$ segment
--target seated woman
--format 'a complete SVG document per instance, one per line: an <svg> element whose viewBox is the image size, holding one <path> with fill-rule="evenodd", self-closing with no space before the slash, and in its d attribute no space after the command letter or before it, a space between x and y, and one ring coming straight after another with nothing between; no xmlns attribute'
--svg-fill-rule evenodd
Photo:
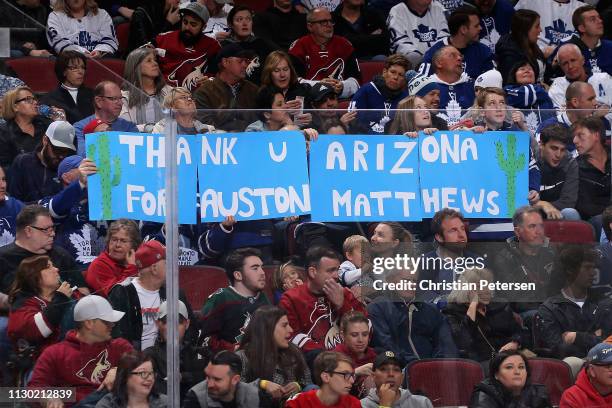
<svg viewBox="0 0 612 408"><path fill-rule="evenodd" d="M122 281L127 277L134 276L138 273L135 260L135 252L141 242L141 238L138 226L135 221L126 219L120 219L113 222L108 229L106 241L106 248L89 266L85 277L88 287L99 295L106 297L114 285Z"/></svg>
<svg viewBox="0 0 612 408"><path fill-rule="evenodd" d="M122 91L123 105L120 117L137 125L139 132L152 132L155 123L163 118L161 106L165 96L173 89L166 84L158 64L155 50L150 48L138 48L130 53L127 57L124 72L125 83Z"/></svg>
<svg viewBox="0 0 612 408"><path fill-rule="evenodd" d="M197 111L196 106L191 94L187 88L181 87L175 87L164 96L163 107L172 109L178 127L177 134L192 134L212 132L216 130L214 126L205 124L195 119ZM164 133L168 119L164 118L155 124L152 130L153 133Z"/></svg>
<svg viewBox="0 0 612 408"><path fill-rule="evenodd" d="M9 292L10 311L8 325L8 336L16 348L34 348L34 359L47 347L59 341L62 321L70 309L72 294L72 290L68 282L62 282L57 269L47 255L37 255L24 259L19 265L14 282Z"/></svg>
<svg viewBox="0 0 612 408"><path fill-rule="evenodd" d="M256 99L256 107L259 111L257 113L259 120L248 125L245 132L272 131L277 131L285 126L293 123L285 107L285 99L283 95L282 90L274 86L265 86L259 89Z"/></svg>
<svg viewBox="0 0 612 408"><path fill-rule="evenodd" d="M311 384L311 373L301 352L290 340L293 330L289 324L285 310L274 306L262 306L253 315L240 342L237 353L242 362L241 381L251 383L260 389L260 396L261 406L272 407L279 407L288 398L299 392L306 386Z"/></svg>
<svg viewBox="0 0 612 408"><path fill-rule="evenodd" d="M156 375L151 357L144 354L143 352L134 350L126 353L120 359L118 365L115 379L110 393L108 393L98 401L95 408L110 408L137 407L161 408L169 406L166 395L157 393L154 387Z"/></svg>
<svg viewBox="0 0 612 408"><path fill-rule="evenodd" d="M117 53L118 43L111 18L105 10L99 8L95 0L56 0L53 9L47 20L47 39L52 49L58 54L64 51L72 50L82 53L88 58L99 58Z"/></svg>
<svg viewBox="0 0 612 408"><path fill-rule="evenodd" d="M66 119L69 123L73 124L94 113L93 104L93 90L84 85L84 80L86 73L87 61L84 55L76 51L64 51L57 58L55 64L55 74L60 84L59 87L45 95L41 98L41 102L45 104L58 107L64 110L66 114Z"/></svg>
<svg viewBox="0 0 612 408"><path fill-rule="evenodd" d="M370 332L369 321L361 312L349 312L342 317L340 324L340 331L343 342L337 345L334 350L342 353L350 357L354 364L356 377L351 390L351 394L361 399L367 395L372 385L371 379L373 364L376 357L376 353L374 349L368 346L370 339Z"/></svg>
<svg viewBox="0 0 612 408"><path fill-rule="evenodd" d="M524 342L522 338L521 327L514 319L512 310L506 301L499 299L492 300L493 294L486 287L484 289L475 291L461 290L453 290L448 297L448 303L442 312L445 314L451 327L452 335L461 357L481 362L486 362L498 352L508 350L518 350ZM493 275L488 269L467 269L461 276L460 281L465 284L473 284L479 286L481 281L493 282Z"/></svg>
<svg viewBox="0 0 612 408"><path fill-rule="evenodd" d="M433 127L431 115L426 103L423 99L417 96L409 96L398 103L396 115L394 119L388 127L387 134L403 134L410 137L417 137L419 131L423 131L427 135L439 130Z"/></svg>
<svg viewBox="0 0 612 408"><path fill-rule="evenodd" d="M527 359L519 352L515 350L510 350L501 352L491 359L488 377L476 386L471 397L469 408L497 408L518 407L541 408L551 408L552 406L545 386L532 384L529 382L530 370Z"/></svg>

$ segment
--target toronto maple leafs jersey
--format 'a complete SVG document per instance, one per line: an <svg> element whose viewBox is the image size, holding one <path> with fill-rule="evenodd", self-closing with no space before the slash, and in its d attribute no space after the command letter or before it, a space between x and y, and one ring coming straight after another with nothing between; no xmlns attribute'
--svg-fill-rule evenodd
<svg viewBox="0 0 612 408"><path fill-rule="evenodd" d="M199 41L194 46L186 47L179 37L180 30L159 34L154 41L158 51L160 68L168 85L173 87L182 86L192 91L196 89L198 80L204 73L208 72L214 61L214 59L221 47L217 41L207 36L201 36Z"/></svg>
<svg viewBox="0 0 612 408"><path fill-rule="evenodd" d="M577 34L575 34L561 42L554 52L554 53L549 56L549 61L553 61L560 47L565 44L570 43L577 45L580 49L583 55L585 62L585 66L590 72L595 73L605 72L612 75L612 41L604 39L601 39L593 49L589 49L587 45L583 42Z"/></svg>
<svg viewBox="0 0 612 408"><path fill-rule="evenodd" d="M451 126L459 122L465 110L471 107L475 98L474 85L474 81L469 78L464 72L458 81L450 84L443 81L436 74L432 76L433 81L439 84L440 90L440 99L438 116L445 120Z"/></svg>
<svg viewBox="0 0 612 408"><path fill-rule="evenodd" d="M467 48L458 49L463 55L463 61L464 72L473 80L483 73L494 68L493 60L494 56L489 47L479 42L468 44ZM419 68L419 74L429 76L434 74L432 63L432 58L436 51L445 46L449 45L449 36L438 41L425 53L422 64Z"/></svg>
<svg viewBox="0 0 612 408"><path fill-rule="evenodd" d="M0 201L0 247L10 244L15 240L16 226L16 218L18 214L24 206L22 202L12 197L7 196L5 200Z"/></svg>
<svg viewBox="0 0 612 408"><path fill-rule="evenodd" d="M445 12L447 16L451 14L454 11L463 5L464 1L462 0L434 0L436 1L441 4L441 5L445 10Z"/></svg>
<svg viewBox="0 0 612 408"><path fill-rule="evenodd" d="M524 85L512 84L504 87L506 94L506 100L508 105L521 110L525 117L525 122L531 134L535 134L540 124L545 120L556 115L553 104L546 90L540 84L532 84Z"/></svg>
<svg viewBox="0 0 612 408"><path fill-rule="evenodd" d="M538 39L538 45L542 50L549 45L557 45L564 39L574 33L572 22L572 15L577 8L585 4L577 0L571 0L567 3L561 3L551 0L546 1L538 0L519 0L515 7L516 10L523 9L527 9L535 11L540 15L540 25L542 30Z"/></svg>
<svg viewBox="0 0 612 408"><path fill-rule="evenodd" d="M421 16L417 15L409 9L405 2L401 2L392 8L387 19L387 25L389 29L391 38L391 52L405 54L414 66L420 63L425 53L435 42L444 37L449 35L444 9L438 2L432 2L425 14Z"/></svg>
<svg viewBox="0 0 612 408"><path fill-rule="evenodd" d="M227 24L227 19L228 13L233 9L233 5L225 3L223 7L218 14L214 16L210 16L205 27L203 31L204 34L214 39L217 32L229 32L230 30Z"/></svg>
<svg viewBox="0 0 612 408"><path fill-rule="evenodd" d="M72 18L61 12L50 12L47 23L47 39L54 51L58 54L64 51L73 50L83 53L87 52L98 51L113 54L118 50L118 43L114 26L110 17L106 11L100 8L95 16L91 11L81 19Z"/></svg>
<svg viewBox="0 0 612 408"><path fill-rule="evenodd" d="M490 14L480 16L480 21L482 29L480 33L480 42L488 47L494 53L496 44L501 36L510 32L511 19L514 12L513 5L507 0L497 0ZM469 1L465 3L473 3L473 1Z"/></svg>
<svg viewBox="0 0 612 408"><path fill-rule="evenodd" d="M597 73L592 75L588 78L587 82L592 85L596 95L597 102L608 106L612 106L612 77L606 73ZM564 76L562 77L555 78L549 90L549 95L555 107L560 108L564 108L566 103L565 94L570 83ZM612 120L612 114L607 114L608 120Z"/></svg>
<svg viewBox="0 0 612 408"><path fill-rule="evenodd" d="M363 85L355 94L349 106L349 112L358 108L357 120L367 126L371 134L385 134L385 125L393 120L397 106L400 100L409 95L406 89L400 92L389 95L388 89L379 89L385 85L381 77L377 77L380 78ZM374 112L369 109L376 109Z"/></svg>

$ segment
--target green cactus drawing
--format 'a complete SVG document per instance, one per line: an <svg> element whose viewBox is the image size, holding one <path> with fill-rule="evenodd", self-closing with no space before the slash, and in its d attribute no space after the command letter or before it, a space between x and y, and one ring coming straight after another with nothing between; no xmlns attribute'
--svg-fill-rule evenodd
<svg viewBox="0 0 612 408"><path fill-rule="evenodd" d="M524 153L515 157L516 153L516 136L513 134L509 134L507 140L507 155L505 158L504 155L503 145L500 141L495 142L497 160L500 167L506 176L507 186L507 215L510 219L513 216L516 205L516 175L526 166L526 158Z"/></svg>
<svg viewBox="0 0 612 408"><path fill-rule="evenodd" d="M92 144L88 146L87 153L87 157L96 162L100 177L102 196L102 201L103 219L107 220L112 219L112 187L118 186L121 180L121 160L119 156L113 157L111 166L110 143L107 133L103 133L98 136L97 144ZM96 160L96 149L98 152L98 160Z"/></svg>

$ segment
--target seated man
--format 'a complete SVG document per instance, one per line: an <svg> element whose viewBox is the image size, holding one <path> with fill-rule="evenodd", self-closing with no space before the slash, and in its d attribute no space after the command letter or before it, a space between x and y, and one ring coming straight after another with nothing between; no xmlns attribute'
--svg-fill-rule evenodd
<svg viewBox="0 0 612 408"><path fill-rule="evenodd" d="M240 342L244 327L248 324L250 317L260 306L271 304L264 291L266 279L260 251L253 248L241 248L230 253L227 257L225 263L225 270L230 283L229 287L219 289L208 298L202 310L202 335L209 338L208 345L213 353L223 350L234 350L236 344Z"/></svg>
<svg viewBox="0 0 612 408"><path fill-rule="evenodd" d="M577 246L570 246L561 251L557 265L560 270L555 271L564 282L560 292L546 300L538 309L535 337L537 342L549 349L558 358L574 357L583 358L587 353L589 349L601 341L602 331L598 325L596 313L599 301L589 292L595 277L594 267L597 255L595 251L590 250Z"/></svg>
<svg viewBox="0 0 612 408"><path fill-rule="evenodd" d="M403 366L415 359L430 358L448 358L457 357L458 353L452 337L450 327L446 319L435 306L415 299L416 288L419 277L415 271L404 269L400 270L395 269L386 271L385 282L390 283L404 282L406 286L403 290L389 291L376 298L367 308L372 325L373 332L372 345L378 352L392 351Z"/></svg>
<svg viewBox="0 0 612 408"><path fill-rule="evenodd" d="M564 391L560 403L560 408L608 407L612 405L612 376L609 374L612 370L612 344L603 343L599 343L589 350L586 360L586 366L580 372L575 384Z"/></svg>
<svg viewBox="0 0 612 408"><path fill-rule="evenodd" d="M28 387L33 388L66 387L75 388L77 403L103 387L110 391L113 385L119 359L126 352L133 350L132 346L124 339L111 339L111 328L123 317L124 313L114 310L107 300L97 295L90 295L80 299L74 309L74 319L76 323L76 328L68 332L64 340L45 349L36 362Z"/></svg>
<svg viewBox="0 0 612 408"><path fill-rule="evenodd" d="M513 1L509 0L465 0L464 3L474 7L477 11L480 17L480 22L482 29L480 32L480 42L489 47L492 52L495 52L495 47L500 37L510 32L511 24L511 20L514 13Z"/></svg>
<svg viewBox="0 0 612 408"><path fill-rule="evenodd" d="M312 84L321 81L332 86L340 98L350 98L359 88L360 73L358 63L354 53L354 49L350 42L343 37L334 34L334 23L330 12L323 8L315 8L307 14L307 27L310 34L302 37L292 44L289 53L300 76Z"/></svg>
<svg viewBox="0 0 612 408"><path fill-rule="evenodd" d="M216 354L210 361L205 370L206 379L192 387L188 392L183 405L184 408L200 408L219 407L248 408L259 407L259 398L258 389L253 385L240 382L242 366L240 357L230 351L225 350Z"/></svg>
<svg viewBox="0 0 612 408"><path fill-rule="evenodd" d="M297 394L286 402L285 408L322 407L362 408L358 399L349 394L351 387L355 380L355 373L352 360L347 356L341 353L332 351L326 351L319 354L314 361L314 382L321 388Z"/></svg>
<svg viewBox="0 0 612 408"><path fill-rule="evenodd" d="M376 358L373 367L373 375L375 387L371 389L369 395L361 400L361 404L362 408L377 408L382 407L405 408L432 408L433 406L431 402L427 397L418 395L413 395L409 390L400 388L403 382L403 367L400 361L391 350L380 353Z"/></svg>

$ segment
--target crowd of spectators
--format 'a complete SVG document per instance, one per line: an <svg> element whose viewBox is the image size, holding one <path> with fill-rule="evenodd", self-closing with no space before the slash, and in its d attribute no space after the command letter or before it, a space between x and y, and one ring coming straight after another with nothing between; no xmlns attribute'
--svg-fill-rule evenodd
<svg viewBox="0 0 612 408"><path fill-rule="evenodd" d="M5 386L75 388L78 407L168 406L165 394L171 376L166 367L167 322L165 225L137 220L90 221L86 181L99 170L84 143L88 134L107 130L162 134L169 126L163 110L172 110L179 134L300 130L309 146L321 134L404 135L411 138L441 130L522 131L530 135L529 189L521 193L529 204L515 210L508 229L487 220L467 220L460 212L446 207L422 222L314 223L308 217L238 221L230 215L221 222L179 226L181 265L222 265L229 283L196 306L181 289L178 304L180 403L186 407L432 407L437 403L405 388L404 368L421 359L465 358L481 365L485 379L473 388L469 407L551 407L550 389L530 381L530 359L540 355L566 361L576 383L561 396L560 407L612 407L612 225L610 147L612 132L612 43L610 33L612 6L608 0L271 0L269 8L254 12L245 2L226 0L0 0L1 25L10 29L10 58L48 58L54 62L54 72L39 72L57 79L57 88L41 95L9 69L0 76L0 378ZM593 239L581 245L555 245L545 235L546 220L582 220L592 227ZM460 270L435 260L477 258L485 249L472 245L469 224L492 228L489 241L497 244L480 267ZM124 59L123 77L84 85L92 66L110 59ZM428 260L420 268L394 267L376 273L376 262L402 255ZM360 63L380 66L374 76L364 81ZM378 292L372 289L376 278L398 290ZM535 291L506 290L514 284L534 285ZM119 25L129 26L124 45L117 34ZM481 287L477 290L445 284L460 282ZM481 282L507 284L495 292ZM293 234L295 248L288 250L287 233ZM53 399L46 407L72 406ZM271 265L276 269L271 280L264 267ZM420 282L439 283L423 290Z"/></svg>

